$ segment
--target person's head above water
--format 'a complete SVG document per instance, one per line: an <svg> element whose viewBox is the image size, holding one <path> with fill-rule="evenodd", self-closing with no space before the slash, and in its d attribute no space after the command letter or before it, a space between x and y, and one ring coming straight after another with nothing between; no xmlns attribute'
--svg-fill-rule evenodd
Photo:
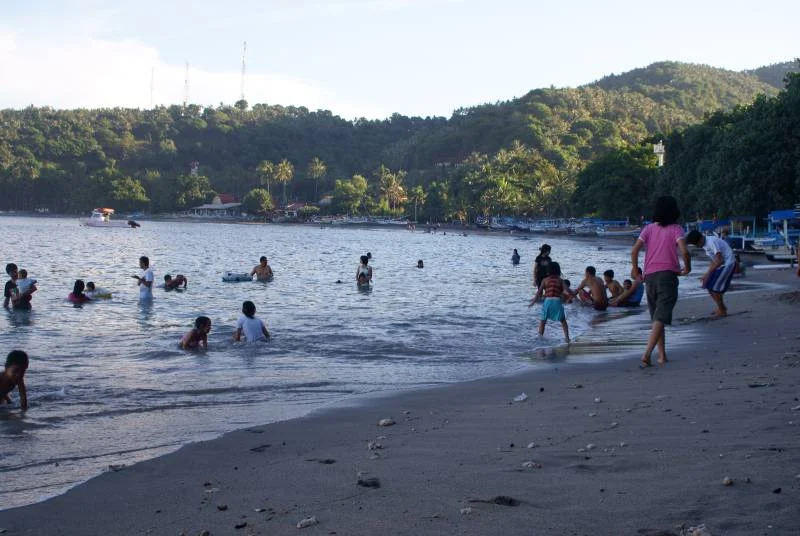
<svg viewBox="0 0 800 536"><path fill-rule="evenodd" d="M367 255L362 255L360 258L360 260L361 264L366 265L368 264L369 258Z"/></svg>
<svg viewBox="0 0 800 536"><path fill-rule="evenodd" d="M18 269L17 265L14 263L8 263L5 268L7 274L13 277L17 275Z"/></svg>
<svg viewBox="0 0 800 536"><path fill-rule="evenodd" d="M203 316L198 316L195 321L195 328L206 332L210 331L211 325L211 321L209 317Z"/></svg>
<svg viewBox="0 0 800 536"><path fill-rule="evenodd" d="M172 279L172 278L171 274L166 274L164 277L164 281L167 283L169 283Z"/></svg>
<svg viewBox="0 0 800 536"><path fill-rule="evenodd" d="M139 259L140 268L145 269L149 267L149 258L146 256L141 256Z"/></svg>
<svg viewBox="0 0 800 536"><path fill-rule="evenodd" d="M371 260L372 256L371 252L367 252L366 256L369 260L370 258Z"/></svg>
<svg viewBox="0 0 800 536"><path fill-rule="evenodd" d="M85 289L85 285L83 280L79 279L75 281L73 289L73 294L77 296L83 293Z"/></svg>
<svg viewBox="0 0 800 536"><path fill-rule="evenodd" d="M242 313L249 318L253 318L253 317L256 312L256 307L253 302L248 300L243 302L242 309Z"/></svg>
<svg viewBox="0 0 800 536"><path fill-rule="evenodd" d="M94 282L90 282L92 281L86 283L86 289L90 291L94 291L96 287L95 286Z"/></svg>
<svg viewBox="0 0 800 536"><path fill-rule="evenodd" d="M259 260L262 265L266 265L268 261L267 257L265 256L261 256Z"/></svg>
<svg viewBox="0 0 800 536"><path fill-rule="evenodd" d="M423 268L424 266L423 260L419 259L417 263L417 268Z"/></svg>
<svg viewBox="0 0 800 536"><path fill-rule="evenodd" d="M543 244L540 248L540 252L542 255L546 255L550 253L551 251L551 246L548 244Z"/></svg>
<svg viewBox="0 0 800 536"><path fill-rule="evenodd" d="M515 248L514 247L513 252L514 254L518 254L518 250Z"/></svg>

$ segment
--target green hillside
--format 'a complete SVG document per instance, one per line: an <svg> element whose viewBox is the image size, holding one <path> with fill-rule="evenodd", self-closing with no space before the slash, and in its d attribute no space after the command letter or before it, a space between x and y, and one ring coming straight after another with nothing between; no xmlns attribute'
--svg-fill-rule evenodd
<svg viewBox="0 0 800 536"><path fill-rule="evenodd" d="M787 73L795 73L800 72L800 62L796 60L792 62L787 62L777 63L750 70L743 71L744 73L754 76L763 82L779 89L783 88L785 84L785 80Z"/></svg>
<svg viewBox="0 0 800 536"><path fill-rule="evenodd" d="M152 109L53 110L47 107L0 111L0 180L8 194L0 198L0 209L46 208L55 212L83 212L103 203L125 210L169 211L199 204L220 191L242 198L254 188L270 188L275 204L287 199L312 200L333 193L335 211L401 213L416 201L423 218L472 218L477 212L534 215L572 213L571 198L578 172L590 163L616 150L700 121L705 114L751 102L759 94L774 95L777 90L751 75L702 66L663 62L576 88L538 89L514 100L459 109L449 119L408 117L397 114L385 120L345 120L326 111L240 102L233 106L175 106ZM198 178L187 174L192 161L200 163Z"/></svg>

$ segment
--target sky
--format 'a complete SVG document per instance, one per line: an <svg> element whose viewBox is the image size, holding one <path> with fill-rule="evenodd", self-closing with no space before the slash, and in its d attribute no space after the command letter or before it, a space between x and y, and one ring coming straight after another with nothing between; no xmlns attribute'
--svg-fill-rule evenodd
<svg viewBox="0 0 800 536"><path fill-rule="evenodd" d="M137 108L183 103L187 61L189 65L189 102L202 105L232 104L241 97L242 46L247 41L244 95L249 104L264 103L326 109L345 118L385 118L395 113L411 116L449 116L458 108L512 99L537 88L575 86L664 60L700 63L739 71L800 57L800 2L789 0L759 2L731 0L654 1L424 0L121 0L0 0L0 109L33 105L60 108L132 107Z"/></svg>

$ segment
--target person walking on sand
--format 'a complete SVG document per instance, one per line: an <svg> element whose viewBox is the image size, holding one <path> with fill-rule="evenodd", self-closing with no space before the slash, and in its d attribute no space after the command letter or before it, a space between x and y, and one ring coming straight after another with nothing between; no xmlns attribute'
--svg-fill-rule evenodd
<svg viewBox="0 0 800 536"><path fill-rule="evenodd" d="M534 262L533 277L535 287L538 289L541 284L541 282L546 276L546 268L551 261L550 254L551 250L551 246L545 243L540 248L540 254L536 257Z"/></svg>
<svg viewBox="0 0 800 536"><path fill-rule="evenodd" d="M631 278L638 276L638 262L640 250L646 248L643 274L645 283L648 306L652 323L647 345L641 360L641 367L652 367L651 358L653 350L657 348L659 365L668 362L666 351L665 336L665 325L671 325L672 313L678 297L678 275L686 276L691 270L691 261L682 228L676 223L680 214L675 197L663 196L657 199L654 211L653 222L645 226L630 252L632 265ZM683 260L683 268L681 268L678 256L678 250Z"/></svg>
<svg viewBox="0 0 800 536"><path fill-rule="evenodd" d="M709 294L718 308L710 315L715 318L727 316L727 310L723 300L723 295L727 290L736 268L736 258L732 250L725 240L714 236L706 236L696 229L687 234L686 239L687 243L703 248L711 261L708 269L702 278L702 287L708 290Z"/></svg>

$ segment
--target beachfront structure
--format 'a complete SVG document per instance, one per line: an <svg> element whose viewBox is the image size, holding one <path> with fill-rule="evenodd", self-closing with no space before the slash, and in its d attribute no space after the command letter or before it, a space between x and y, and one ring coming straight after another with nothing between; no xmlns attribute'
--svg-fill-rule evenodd
<svg viewBox="0 0 800 536"><path fill-rule="evenodd" d="M215 218L237 218L242 216L242 203L235 202L235 197L231 194L216 194L211 203L201 205L187 210L181 214L185 216Z"/></svg>
<svg viewBox="0 0 800 536"><path fill-rule="evenodd" d="M664 165L665 148L663 143L664 142L660 140L658 144L654 144L653 150L657 157L658 161L658 167L663 167Z"/></svg>

